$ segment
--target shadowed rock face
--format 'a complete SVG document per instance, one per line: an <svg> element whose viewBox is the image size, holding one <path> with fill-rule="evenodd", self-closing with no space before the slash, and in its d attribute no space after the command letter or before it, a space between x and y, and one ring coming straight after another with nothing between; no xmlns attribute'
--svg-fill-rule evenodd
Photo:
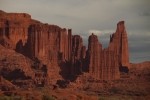
<svg viewBox="0 0 150 100"><path fill-rule="evenodd" d="M82 38L78 35L74 35L72 38L72 52L71 67L71 75L77 75L82 73L83 65L83 60L85 57L85 51L86 53L84 46L83 47L83 42Z"/></svg>
<svg viewBox="0 0 150 100"><path fill-rule="evenodd" d="M30 15L23 13L7 13L0 11L0 44L7 48L13 49L18 52L30 58L36 62L35 59L39 60L38 70L42 70L43 66L39 68L40 65L44 66L45 72L47 77L52 79L55 77L56 80L61 74L65 78L70 78L77 77L81 74L85 72L95 79L102 80L114 80L120 78L119 68L124 68L124 67L128 69L129 65L128 42L127 34L125 28L124 21L118 22L116 32L110 36L110 43L108 48L102 49L102 45L98 40L97 36L93 34L89 36L88 45L88 49L84 46L82 38L78 35L72 35L72 30L70 29L60 28L59 26L53 25L44 24L38 21L31 19ZM37 76L44 77L44 74L37 75Z"/></svg>

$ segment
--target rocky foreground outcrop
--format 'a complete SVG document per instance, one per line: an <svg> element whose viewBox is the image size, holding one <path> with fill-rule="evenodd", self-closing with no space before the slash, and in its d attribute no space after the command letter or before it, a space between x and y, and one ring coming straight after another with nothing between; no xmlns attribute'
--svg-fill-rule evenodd
<svg viewBox="0 0 150 100"><path fill-rule="evenodd" d="M3 46L0 46L0 75L5 78L9 80L15 80L19 79L24 80L30 79L35 85L43 85L56 82L61 79L68 80L76 80L77 77L85 73L89 75L86 76L92 77L95 80L115 80L120 78L120 72L126 72L127 74L130 64L129 64L128 41L127 34L125 28L124 21L118 22L116 32L110 36L110 43L108 47L103 50L102 45L99 41L97 36L93 33L89 37L87 50L83 44L83 40L81 36L77 35L72 35L72 30L59 27L60 26L54 25L44 24L31 18L30 14L20 13L7 13L0 10L0 44Z"/></svg>
<svg viewBox="0 0 150 100"><path fill-rule="evenodd" d="M1 86L2 89L8 85L8 87L12 86L12 83L18 84L18 86L21 85L19 86L24 86L25 84L28 86L30 86L30 83L28 83L32 80L34 80L35 76L34 72L31 65L31 61L26 57L21 54L16 53L14 50L11 50L4 47L0 45L0 68ZM22 80L22 81L20 84L19 81ZM7 90L6 88L5 90ZM6 81L3 81L4 80ZM26 80L26 83L25 82Z"/></svg>

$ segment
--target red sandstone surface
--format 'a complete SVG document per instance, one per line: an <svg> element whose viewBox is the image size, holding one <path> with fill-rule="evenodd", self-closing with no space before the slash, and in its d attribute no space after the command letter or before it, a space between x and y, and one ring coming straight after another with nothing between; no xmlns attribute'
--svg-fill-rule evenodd
<svg viewBox="0 0 150 100"><path fill-rule="evenodd" d="M124 21L120 21L117 25L116 32L110 36L110 42L108 47L103 49L102 45L99 41L97 36L93 33L89 36L87 49L83 44L83 40L81 36L77 35L72 35L72 30L68 29L62 28L56 25L51 25L42 23L31 18L30 14L20 13L7 13L0 10L0 90L2 95L10 91L12 91L12 94L24 95L26 93L19 94L17 91L25 90L27 93L32 91L36 91L35 94L39 92L36 88L43 87L49 94L47 95L53 95L55 99L60 99L64 97L67 92L71 92L72 96L65 99L73 98L76 99L80 98L81 99L86 100L91 97L92 100L98 99L96 94L105 94L109 95L113 92L118 92L115 94L128 94L128 92L133 90L127 90L128 88L124 85L127 84L135 89L141 84L146 86L141 87L144 91L142 96L147 96L150 88L147 84L149 84L149 74L150 63L146 62L142 64L129 64L128 39ZM131 94L136 96L140 94L139 90L131 92ZM140 79L144 83L140 83L137 79L140 74ZM133 85L132 83L134 80L139 85ZM92 91L93 95L88 96L89 91ZM79 95L77 91L86 91L80 94ZM148 92L144 89L148 88ZM63 95L62 91L65 91ZM44 94L40 92L40 95ZM134 94L139 93L136 95ZM135 73L138 72L138 74Z"/></svg>

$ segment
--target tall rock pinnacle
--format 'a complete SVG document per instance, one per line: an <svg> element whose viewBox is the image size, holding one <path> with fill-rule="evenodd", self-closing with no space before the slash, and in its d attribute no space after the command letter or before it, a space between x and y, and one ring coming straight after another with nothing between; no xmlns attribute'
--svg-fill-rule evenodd
<svg viewBox="0 0 150 100"><path fill-rule="evenodd" d="M95 77L99 78L100 77L100 73L101 59L102 45L99 43L98 38L97 36L92 33L93 34L89 36L88 44L87 59L89 69L89 73L93 75Z"/></svg>
<svg viewBox="0 0 150 100"><path fill-rule="evenodd" d="M124 23L124 21L120 21L117 25L117 28L115 33L110 36L110 43L109 48L114 51L116 52L119 57L119 62L120 66L125 67L129 67L129 59L128 44L128 39Z"/></svg>

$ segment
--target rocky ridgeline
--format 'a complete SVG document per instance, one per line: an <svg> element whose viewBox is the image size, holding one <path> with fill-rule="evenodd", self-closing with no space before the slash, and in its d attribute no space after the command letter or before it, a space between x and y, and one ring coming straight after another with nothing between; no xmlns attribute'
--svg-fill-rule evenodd
<svg viewBox="0 0 150 100"><path fill-rule="evenodd" d="M35 81L33 83L39 84L37 83L48 84L49 82L53 82L53 80L64 79L69 79L74 80L80 75L86 73L94 79L99 80L115 80L120 78L120 71L128 72L129 64L128 41L127 35L124 23L124 21L118 22L116 32L110 36L110 42L108 48L102 49L102 45L99 41L97 36L93 33L89 36L88 43L88 49L83 44L83 38L78 35L72 35L72 30L59 27L55 25L44 24L31 18L31 16L27 14L23 13L7 13L0 10L0 44L6 48L14 50L19 53L20 53L29 58L32 59L33 66L31 65L27 67L27 66L22 66L22 70L26 67L33 73L30 78L30 79ZM4 66L0 66L2 70ZM6 76L4 75L1 74L1 76ZM22 62L26 63L23 60ZM33 68L28 68L28 67L32 67ZM25 72L26 74L29 72ZM7 61L7 56L6 59ZM27 71L29 70L24 70ZM24 75L27 76L29 75Z"/></svg>

